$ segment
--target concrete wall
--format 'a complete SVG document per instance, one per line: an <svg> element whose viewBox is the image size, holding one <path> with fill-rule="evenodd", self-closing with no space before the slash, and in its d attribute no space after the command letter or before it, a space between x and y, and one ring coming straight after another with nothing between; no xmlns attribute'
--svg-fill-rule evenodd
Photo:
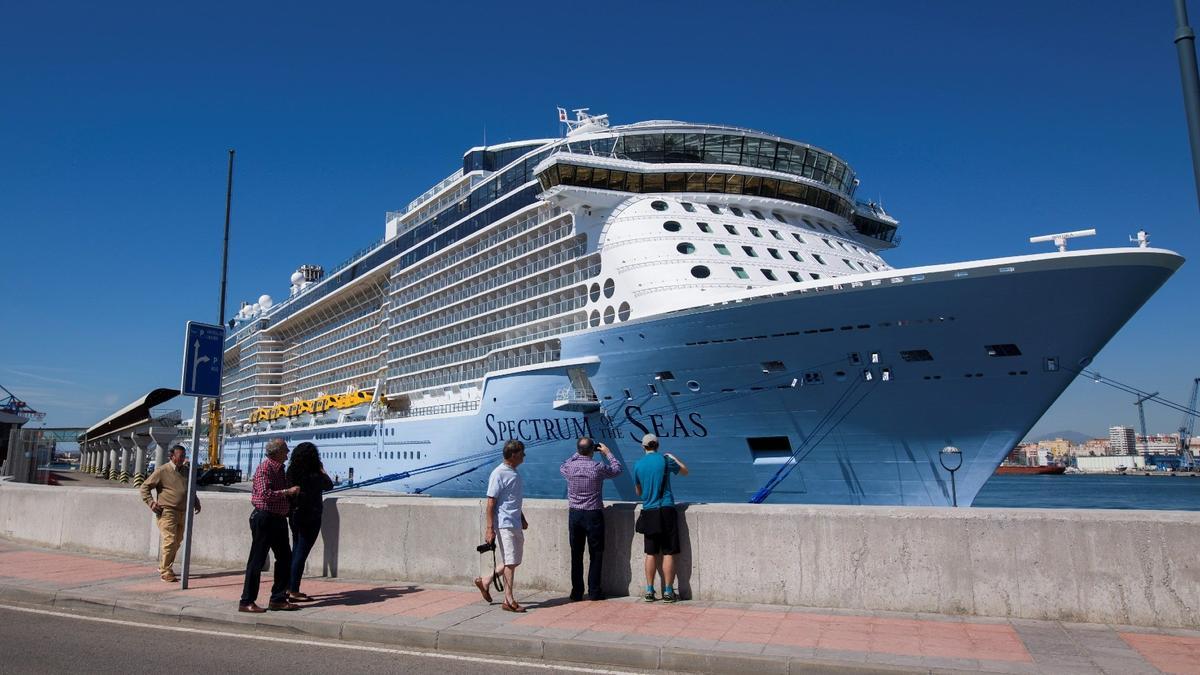
<svg viewBox="0 0 1200 675"><path fill-rule="evenodd" d="M819 607L931 612L1159 626L1200 627L1200 513L1187 512L779 506L722 504L691 506L681 510L684 550L678 565L683 597ZM332 497L327 499L322 539L309 558L308 574L463 585L486 570L492 558L474 553L483 531L482 501L400 497ZM129 489L51 487L0 482L0 536L46 546L154 560L158 540L151 515ZM569 565L564 501L529 500L525 563L518 569L517 586L568 592ZM232 567L244 565L249 546L248 495L204 491L194 539L196 562ZM608 507L604 590L613 595L637 594L642 584L641 537L633 535L634 507L628 503Z"/></svg>

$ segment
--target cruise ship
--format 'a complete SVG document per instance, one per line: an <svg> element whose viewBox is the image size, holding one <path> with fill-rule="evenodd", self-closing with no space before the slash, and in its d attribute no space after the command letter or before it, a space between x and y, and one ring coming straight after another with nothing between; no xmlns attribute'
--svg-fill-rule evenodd
<svg viewBox="0 0 1200 675"><path fill-rule="evenodd" d="M443 496L479 497L507 439L521 439L528 449L522 469L528 497L564 497L558 467L584 435L606 443L628 468L643 454L639 440L649 432L689 465L691 475L674 483L678 499L687 501L923 505L969 504L1001 461L1084 367L1184 261L1174 252L1152 248L1144 234L1129 247L1067 251L1065 244L1036 254L895 269L882 256L900 243L898 221L877 205L855 200L859 180L844 159L811 144L732 126L656 120L617 126L584 110L560 114L562 137L470 148L455 171L399 211L386 213L384 237L333 270L305 264L292 276L289 297L244 304L226 335L222 396L224 459L250 475L270 438L315 442L338 484ZM605 488L608 500L636 499L628 470ZM939 460L945 447L957 448L962 467L952 475Z"/></svg>

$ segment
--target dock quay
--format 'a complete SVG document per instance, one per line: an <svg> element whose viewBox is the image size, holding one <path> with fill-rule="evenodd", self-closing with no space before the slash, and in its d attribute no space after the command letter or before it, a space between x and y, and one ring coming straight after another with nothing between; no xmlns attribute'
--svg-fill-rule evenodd
<svg viewBox="0 0 1200 675"><path fill-rule="evenodd" d="M479 500L332 496L326 503L326 529L310 560L304 588L318 600L299 612L250 616L235 612L249 540L245 494L206 491L195 535L195 578L188 592L158 580L154 567L157 535L143 505L127 489L38 486L0 482L0 606L15 611L54 613L260 635L302 635L329 645L368 643L409 650L664 671L785 673L814 672L1193 672L1200 667L1200 625L1197 621L1197 513L718 505L693 505L685 508L680 583L685 603L643 603L637 596L641 557L631 529L636 510L632 504L609 505L605 589L612 597L602 602L567 602L566 508L560 501L527 502L530 529L517 592L530 613L516 616L484 603L469 582L485 566L473 548L483 535Z"/></svg>

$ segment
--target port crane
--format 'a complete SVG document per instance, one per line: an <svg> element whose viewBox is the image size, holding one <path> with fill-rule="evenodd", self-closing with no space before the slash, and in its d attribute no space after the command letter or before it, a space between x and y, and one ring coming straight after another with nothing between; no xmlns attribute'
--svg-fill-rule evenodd
<svg viewBox="0 0 1200 675"><path fill-rule="evenodd" d="M1180 454L1183 460L1183 465L1189 468L1194 468L1195 460L1189 448L1190 440L1195 427L1196 415L1190 412L1185 412L1179 428L1179 440ZM1196 411L1198 390L1200 386L1200 376L1193 379L1191 391L1187 406L1190 411Z"/></svg>
<svg viewBox="0 0 1200 675"><path fill-rule="evenodd" d="M1135 403L1138 409L1140 425L1140 429L1143 441L1142 450L1142 454L1144 459L1148 460L1149 456L1148 447L1148 438L1147 429L1143 406L1145 401L1153 399L1158 396L1159 392L1155 392L1150 394L1139 396Z"/></svg>
<svg viewBox="0 0 1200 675"><path fill-rule="evenodd" d="M38 411L29 406L26 402L16 397L12 392L2 385L0 385L0 390L7 394L6 398L0 399L0 411L5 412L25 418L27 421L32 419L41 420L45 418L46 413Z"/></svg>

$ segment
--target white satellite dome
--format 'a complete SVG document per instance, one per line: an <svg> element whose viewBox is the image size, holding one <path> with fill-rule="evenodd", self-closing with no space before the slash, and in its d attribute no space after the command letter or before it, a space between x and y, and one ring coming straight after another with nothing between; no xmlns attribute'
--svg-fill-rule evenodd
<svg viewBox="0 0 1200 675"><path fill-rule="evenodd" d="M260 296L257 304L263 312L268 309L273 305L273 301L270 295L264 294Z"/></svg>
<svg viewBox="0 0 1200 675"><path fill-rule="evenodd" d="M305 279L304 275L301 271L296 271L290 276L291 285L296 286L300 285Z"/></svg>

